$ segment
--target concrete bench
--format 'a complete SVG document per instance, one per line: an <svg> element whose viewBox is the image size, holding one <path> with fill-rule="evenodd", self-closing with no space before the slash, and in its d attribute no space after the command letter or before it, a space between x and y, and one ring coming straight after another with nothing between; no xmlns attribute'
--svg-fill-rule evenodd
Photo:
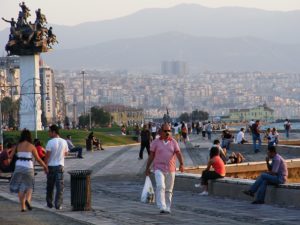
<svg viewBox="0 0 300 225"><path fill-rule="evenodd" d="M209 181L208 189L209 195L224 197L235 199L246 200L250 202L254 199L246 195L241 191L248 190L255 181L254 180L234 178L229 178L225 177L225 178L214 180ZM273 204L282 206L295 207L300 208L300 183L289 183L276 186L274 185L268 185L265 200L266 204ZM200 179L201 175L195 174L182 174L178 173L176 176L175 185L180 190L192 191L196 192L200 192L200 189L195 187L195 184L200 183Z"/></svg>
<svg viewBox="0 0 300 225"><path fill-rule="evenodd" d="M0 171L0 180L6 180L10 181L10 180L12 176L12 173L14 172L4 172Z"/></svg>

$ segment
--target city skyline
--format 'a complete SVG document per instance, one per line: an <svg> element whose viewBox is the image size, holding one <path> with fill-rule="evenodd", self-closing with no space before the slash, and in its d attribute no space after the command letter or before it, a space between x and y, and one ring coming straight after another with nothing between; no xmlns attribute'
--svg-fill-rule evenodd
<svg viewBox="0 0 300 225"><path fill-rule="evenodd" d="M35 10L39 8L46 14L51 24L66 25L72 26L87 22L96 21L108 20L129 15L143 9L150 8L168 8L180 4L198 4L207 7L215 8L222 7L238 7L255 8L264 10L287 11L300 10L300 1L296 0L289 0L283 1L275 0L256 0L252 1L240 0L227 0L223 1L213 0L164 0L163 2L158 0L146 1L128 0L124 0L121 2L116 0L112 0L108 2L103 0L76 1L71 3L68 1L60 1L56 0L50 1L27 0L25 3L31 10L32 17ZM2 0L0 11L1 17L8 19L12 17L16 17L17 10L19 10L18 1ZM0 23L0 31L10 26L9 25L1 20ZM70 8L71 12L65 9Z"/></svg>

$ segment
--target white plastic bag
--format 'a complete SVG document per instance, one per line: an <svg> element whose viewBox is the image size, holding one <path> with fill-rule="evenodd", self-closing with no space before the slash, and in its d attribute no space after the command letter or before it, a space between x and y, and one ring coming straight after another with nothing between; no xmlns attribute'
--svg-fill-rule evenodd
<svg viewBox="0 0 300 225"><path fill-rule="evenodd" d="M151 180L149 176L146 176L145 182L141 197L141 202L146 203L154 203L155 201L155 195L153 187Z"/></svg>

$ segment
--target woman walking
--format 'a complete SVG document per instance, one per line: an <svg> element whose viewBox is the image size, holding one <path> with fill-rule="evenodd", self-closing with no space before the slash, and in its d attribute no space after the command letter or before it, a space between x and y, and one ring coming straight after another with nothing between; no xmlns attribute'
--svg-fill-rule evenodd
<svg viewBox="0 0 300 225"><path fill-rule="evenodd" d="M27 207L28 210L32 210L31 204L31 200L34 180L34 173L33 156L37 161L44 169L45 173L47 173L48 169L44 162L39 158L37 151L35 147L32 143L32 139L31 134L29 130L24 129L21 134L19 142L14 151L17 156L16 167L15 165L15 170L11 179L10 184L10 191L14 193L18 193L21 208L21 212L25 212Z"/></svg>

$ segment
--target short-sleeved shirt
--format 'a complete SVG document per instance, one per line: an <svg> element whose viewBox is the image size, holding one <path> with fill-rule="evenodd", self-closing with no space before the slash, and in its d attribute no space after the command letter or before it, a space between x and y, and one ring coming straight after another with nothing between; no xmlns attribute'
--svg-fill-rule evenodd
<svg viewBox="0 0 300 225"><path fill-rule="evenodd" d="M250 130L252 130L252 134L256 135L260 135L259 132L259 125L255 123L252 125L252 129Z"/></svg>
<svg viewBox="0 0 300 225"><path fill-rule="evenodd" d="M240 131L237 135L237 143L241 143L244 138L244 132Z"/></svg>
<svg viewBox="0 0 300 225"><path fill-rule="evenodd" d="M222 159L221 159L219 155L215 156L211 159L214 161L212 165L213 169L214 167L215 172L222 176L225 176L226 172L224 163Z"/></svg>
<svg viewBox="0 0 300 225"><path fill-rule="evenodd" d="M286 179L288 175L288 171L286 163L284 159L278 154L277 154L273 157L272 162L272 172L278 174L278 176L286 177L284 178Z"/></svg>
<svg viewBox="0 0 300 225"><path fill-rule="evenodd" d="M68 152L68 145L66 141L66 140L63 139L59 137L57 138L53 138L47 142L46 150L47 152L51 152L50 157L48 160L48 166L64 166L64 158L65 152Z"/></svg>
<svg viewBox="0 0 300 225"><path fill-rule="evenodd" d="M154 168L154 170L160 170L163 172L175 172L176 170L176 153L180 152L180 149L178 144L175 139L171 138L171 139L167 141L159 139L155 139L151 144L150 149L150 151L155 153L153 164Z"/></svg>

